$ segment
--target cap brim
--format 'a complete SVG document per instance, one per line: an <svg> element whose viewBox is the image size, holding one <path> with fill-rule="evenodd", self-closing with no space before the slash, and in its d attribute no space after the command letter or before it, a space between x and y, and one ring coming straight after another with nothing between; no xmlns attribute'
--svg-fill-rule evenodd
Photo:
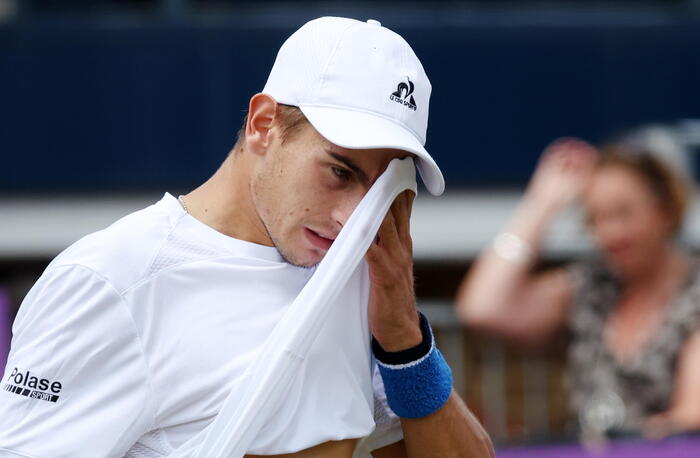
<svg viewBox="0 0 700 458"><path fill-rule="evenodd" d="M313 127L325 138L333 144L350 149L373 149L388 148L402 150L412 153L417 156L416 166L427 190L433 195L442 195L445 185L443 176L436 163L415 135L400 125L388 119L365 112L322 106L299 106L299 107Z"/></svg>

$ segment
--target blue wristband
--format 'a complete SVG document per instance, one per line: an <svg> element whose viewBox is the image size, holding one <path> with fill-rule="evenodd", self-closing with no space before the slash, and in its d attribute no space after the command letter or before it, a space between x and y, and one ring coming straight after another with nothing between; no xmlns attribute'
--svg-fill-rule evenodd
<svg viewBox="0 0 700 458"><path fill-rule="evenodd" d="M420 313L423 342L414 348L394 353L384 351L377 341L373 339L372 346L383 381L389 406L399 417L408 418L420 418L431 414L443 406L450 396L452 389L452 373L442 355L435 345L433 333L426 318ZM415 356L417 352L423 353L420 357L404 362L399 362L403 357L408 355Z"/></svg>

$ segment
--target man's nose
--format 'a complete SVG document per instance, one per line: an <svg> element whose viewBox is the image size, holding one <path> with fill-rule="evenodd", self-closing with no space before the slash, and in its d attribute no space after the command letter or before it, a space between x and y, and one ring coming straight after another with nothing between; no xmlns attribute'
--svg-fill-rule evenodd
<svg viewBox="0 0 700 458"><path fill-rule="evenodd" d="M331 216L335 224L338 224L338 231L345 225L353 212L361 200L362 196L346 196L334 207Z"/></svg>

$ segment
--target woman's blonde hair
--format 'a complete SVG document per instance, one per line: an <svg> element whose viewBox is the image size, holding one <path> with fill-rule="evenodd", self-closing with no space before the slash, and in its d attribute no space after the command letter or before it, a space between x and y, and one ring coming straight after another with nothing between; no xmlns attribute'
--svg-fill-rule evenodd
<svg viewBox="0 0 700 458"><path fill-rule="evenodd" d="M657 199L662 208L666 211L670 220L672 231L676 232L681 228L690 203L692 192L692 183L685 175L668 164L650 150L642 149L622 143L612 143L601 149L601 154L597 165L598 169L610 166L620 166L628 169L644 180L652 193Z"/></svg>

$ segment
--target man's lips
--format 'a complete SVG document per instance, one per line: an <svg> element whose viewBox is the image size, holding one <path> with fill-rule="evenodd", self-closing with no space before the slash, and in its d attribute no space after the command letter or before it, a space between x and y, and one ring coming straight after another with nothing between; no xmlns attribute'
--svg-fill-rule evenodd
<svg viewBox="0 0 700 458"><path fill-rule="evenodd" d="M315 246L325 251L329 249L333 242L333 239L327 238L308 228L305 228L305 234L308 240Z"/></svg>

